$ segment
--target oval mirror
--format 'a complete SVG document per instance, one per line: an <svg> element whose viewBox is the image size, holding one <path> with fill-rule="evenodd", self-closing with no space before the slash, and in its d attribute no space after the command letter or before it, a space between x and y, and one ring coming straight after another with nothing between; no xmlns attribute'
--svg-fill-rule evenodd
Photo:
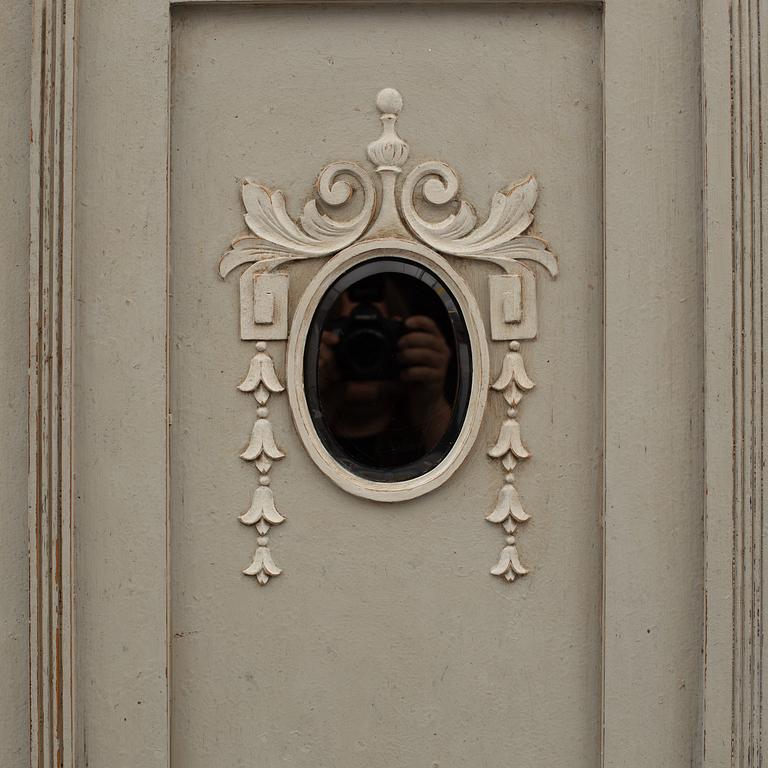
<svg viewBox="0 0 768 768"><path fill-rule="evenodd" d="M339 276L319 299L308 329L303 359L304 391L311 421L323 446L339 465L361 479L395 484L427 474L443 461L457 441L469 409L473 378L473 360L467 324L457 301L443 280L425 265L407 259L385 256L360 262Z"/></svg>

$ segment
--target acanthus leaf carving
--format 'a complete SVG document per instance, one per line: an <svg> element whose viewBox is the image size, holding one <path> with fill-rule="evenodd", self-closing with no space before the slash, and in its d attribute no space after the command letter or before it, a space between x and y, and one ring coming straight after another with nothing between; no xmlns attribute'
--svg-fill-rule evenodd
<svg viewBox="0 0 768 768"><path fill-rule="evenodd" d="M538 184L534 176L529 176L496 193L493 198L489 215L485 222L478 226L475 211L466 201L461 200L457 211L436 222L426 221L417 211L414 203L419 187L425 201L435 206L445 206L457 197L459 186L458 177L447 164L436 161L427 161L419 165L408 174L403 185L401 200L403 216L409 228L422 241L439 252L469 259L480 259L495 263L504 268L509 261L529 260L543 265L554 278L558 273L557 259L548 249L548 243L536 236L524 234L533 222L533 210L538 194Z"/></svg>
<svg viewBox="0 0 768 768"><path fill-rule="evenodd" d="M288 261L327 257L343 249L361 237L370 224L376 204L376 192L370 173L355 162L336 162L323 167L315 186L317 198L328 207L337 207L349 202L356 188L345 179L351 179L358 185L363 197L362 207L359 213L347 220L335 219L320 211L314 198L307 202L298 223L293 221L287 212L285 198L281 190L272 190L250 178L242 180L242 198L245 209L244 220L251 234L235 238L231 248L222 257L219 264L220 275L224 277L237 267L245 263L258 262L266 273Z"/></svg>

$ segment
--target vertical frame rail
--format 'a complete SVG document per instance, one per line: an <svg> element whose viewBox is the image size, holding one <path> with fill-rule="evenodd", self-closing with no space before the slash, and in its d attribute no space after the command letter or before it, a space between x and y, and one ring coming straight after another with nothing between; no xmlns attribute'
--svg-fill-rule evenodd
<svg viewBox="0 0 768 768"><path fill-rule="evenodd" d="M756 768L763 764L765 664L762 616L766 583L764 556L766 537L763 441L765 425L764 400L766 324L763 295L766 209L763 192L766 175L763 163L766 115L761 90L768 74L764 49L768 4L763 0L734 0L730 3L704 0L702 29L705 154L706 363L706 629L703 715L705 768Z"/></svg>
<svg viewBox="0 0 768 768"><path fill-rule="evenodd" d="M40 0L34 4L30 144L30 239L29 412L30 642L30 747L32 768L73 767L73 606L71 406L72 402L72 221L75 3L71 0Z"/></svg>

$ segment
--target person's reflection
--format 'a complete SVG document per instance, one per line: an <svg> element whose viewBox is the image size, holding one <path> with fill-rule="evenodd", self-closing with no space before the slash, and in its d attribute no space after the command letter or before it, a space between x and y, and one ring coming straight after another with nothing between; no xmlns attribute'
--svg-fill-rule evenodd
<svg viewBox="0 0 768 768"><path fill-rule="evenodd" d="M318 368L318 380L324 419L337 439L347 450L370 463L392 467L414 461L435 447L448 428L452 408L446 396L446 379L452 351L435 319L427 314L414 295L410 295L394 276L374 276L360 280L338 298L321 335Z"/></svg>

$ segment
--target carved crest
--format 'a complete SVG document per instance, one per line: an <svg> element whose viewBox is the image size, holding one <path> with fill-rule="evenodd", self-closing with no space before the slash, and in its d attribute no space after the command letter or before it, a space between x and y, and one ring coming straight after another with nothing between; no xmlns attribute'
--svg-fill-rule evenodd
<svg viewBox="0 0 768 768"><path fill-rule="evenodd" d="M245 525L255 525L259 536L252 564L243 571L264 584L281 573L268 549L268 530L286 519L276 509L268 475L273 463L285 455L278 447L268 417L267 399L283 390L267 350L266 339L287 339L287 276L280 281L269 273L303 259L327 259L357 244L383 239L422 244L440 255L488 263L503 269L504 275L490 275L492 339L510 341L501 373L491 387L504 395L509 407L497 440L487 453L501 462L505 475L496 505L485 519L503 527L508 539L491 573L510 581L529 572L521 563L513 531L529 519L514 483L514 465L530 456L522 441L516 412L524 395L535 386L525 371L519 340L536 337L535 273L524 262L540 264L555 278L559 265L544 240L530 233L538 190L537 180L531 175L495 193L486 219L480 223L472 205L459 198L459 181L455 172L442 161L424 161L408 172L400 186L397 182L409 155L409 146L398 134L397 121L404 103L398 91L388 87L379 93L376 101L382 125L381 135L366 147L374 172L354 162L334 162L322 168L315 185L315 198L308 201L297 221L288 214L284 195L249 178L241 180L246 233L236 238L218 262L221 278L243 265L251 265L241 274L241 334L244 339L258 340L249 373L239 389L255 395L257 410L250 441L241 458L254 464L260 478L249 509L239 517ZM355 197L359 197L358 212L349 219L333 215Z"/></svg>

